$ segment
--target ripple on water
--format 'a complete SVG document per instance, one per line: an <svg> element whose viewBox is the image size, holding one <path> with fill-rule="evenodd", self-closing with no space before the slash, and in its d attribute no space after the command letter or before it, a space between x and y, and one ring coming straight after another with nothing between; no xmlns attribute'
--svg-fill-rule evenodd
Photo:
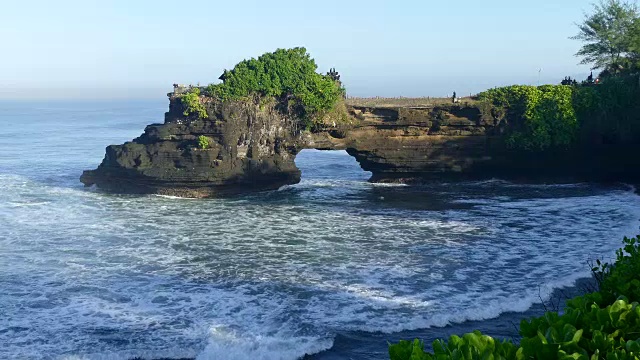
<svg viewBox="0 0 640 360"><path fill-rule="evenodd" d="M5 291L0 297L5 313L0 334L6 356L38 357L42 354L89 354L91 358L161 353L210 359L224 353L226 358L288 359L329 348L336 332L354 330L392 332L495 317L506 311L524 311L538 300L539 291L568 285L586 273L585 260L610 253L618 246L618 237L637 224L638 198L626 190L576 186L561 197L526 198L518 186L501 187L479 196L476 183L446 186L446 196L431 188L432 196L474 204L466 209L414 210L368 205L368 186L317 184L319 188L353 195L351 203L316 202L317 188L278 196L254 195L239 199L189 200L155 196L116 196L76 189L50 187L16 176L0 176L2 186L13 190L0 196L1 235L0 283ZM386 197L393 198L396 189L391 188Z"/></svg>
<svg viewBox="0 0 640 360"><path fill-rule="evenodd" d="M28 158L5 160L22 152L0 146L0 271L0 358L59 358L124 359L135 356L160 357L197 357L201 359L291 359L331 347L336 334L347 331L393 332L495 317L506 311L524 311L552 289L572 284L575 279L588 275L587 259L611 256L623 237L638 231L639 198L625 187L603 188L587 184L553 185L521 185L500 181L436 184L420 187L371 185L365 182L368 177L346 153L303 152L297 157L304 181L275 191L227 199L186 199L161 196L110 195L82 188L75 179L87 162L87 153L99 160L104 153L95 151L95 139L51 136L51 145L35 152L60 148L59 161L48 163ZM139 117L140 125L126 130L104 130L105 143L118 143L137 135L148 119ZM81 116L100 116L93 111ZM25 164L37 171L26 172Z"/></svg>

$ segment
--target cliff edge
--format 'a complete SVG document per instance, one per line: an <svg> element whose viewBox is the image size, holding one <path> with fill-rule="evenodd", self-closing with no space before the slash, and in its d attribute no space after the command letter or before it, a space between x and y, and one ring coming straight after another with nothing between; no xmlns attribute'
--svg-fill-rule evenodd
<svg viewBox="0 0 640 360"><path fill-rule="evenodd" d="M297 122L275 109L274 104L260 105L245 101L217 102L203 96L199 98L207 110L206 118L196 119L192 116L185 115L185 109L178 94L172 93L170 97L170 109L165 115L165 123L148 125L140 137L121 145L111 145L106 148L106 155L97 169L84 171L80 179L87 187L94 184L108 191L124 193L150 193L188 197L206 197L233 193L275 189L283 185L297 183L300 179L300 173L294 162L299 140Z"/></svg>
<svg viewBox="0 0 640 360"><path fill-rule="evenodd" d="M293 160L302 149L345 150L357 160L363 169L372 172L371 182L416 182L428 180L475 179L498 177L529 181L627 181L637 183L640 178L640 162L630 149L618 146L590 151L586 149L527 154L512 151L505 146L503 134L511 125L507 116L496 116L476 102L442 104L422 107L387 107L345 106L346 116L339 121L326 119L310 129L286 106L274 99L257 98L223 102L201 94L197 100L207 112L200 117L190 115L179 93L169 93L170 105L163 124L148 125L141 136L125 144L107 146L104 159L97 169L84 171L80 179L86 186L96 185L104 190L121 193L149 193L188 197L207 197L274 189L300 181L300 172Z"/></svg>

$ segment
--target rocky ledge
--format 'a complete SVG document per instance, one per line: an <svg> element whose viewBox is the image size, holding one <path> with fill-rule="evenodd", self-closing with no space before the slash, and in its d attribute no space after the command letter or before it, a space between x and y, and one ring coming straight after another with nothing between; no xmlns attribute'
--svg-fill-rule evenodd
<svg viewBox="0 0 640 360"><path fill-rule="evenodd" d="M300 172L293 161L298 150L297 122L272 106L261 106L246 102L215 103L204 99L208 118L196 119L184 115L184 109L178 96L170 95L170 110L165 115L165 123L148 125L141 136L125 144L107 146L105 157L97 169L84 171L80 179L87 187L94 184L105 190L122 193L150 193L188 197L205 197L233 193L275 189L281 186L300 182ZM204 147L198 144L202 136L208 144Z"/></svg>
<svg viewBox="0 0 640 360"><path fill-rule="evenodd" d="M125 144L107 146L105 158L97 169L85 171L79 179L87 186L95 185L108 191L123 193L152 193L188 197L206 197L273 189L300 181L300 172L294 161L296 154L307 148L334 150L345 150L357 160L363 169L372 172L371 182L412 182L433 179L454 179L502 177L529 180L577 181L584 180L639 182L640 177L640 162L630 149L600 147L597 151L564 152L541 155L515 154L505 148L502 134L510 125L508 119L495 117L476 103L449 104L417 108L347 107L348 118L340 122L328 121L311 131L304 130L301 121L283 109L276 101L266 102L262 100L220 103L201 95L200 102L206 107L206 117L202 119L185 115L185 109L178 95L171 93L169 110L165 115L165 123L149 125L141 136Z"/></svg>

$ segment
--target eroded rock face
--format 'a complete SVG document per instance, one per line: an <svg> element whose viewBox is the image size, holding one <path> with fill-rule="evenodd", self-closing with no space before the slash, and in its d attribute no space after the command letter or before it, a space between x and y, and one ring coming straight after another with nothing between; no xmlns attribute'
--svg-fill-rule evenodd
<svg viewBox="0 0 640 360"><path fill-rule="evenodd" d="M308 146L331 149L344 149L358 161L363 169L374 173L370 181L381 182L414 182L428 179L457 178L480 176L483 168L494 160L492 154L497 146L497 140L505 125L489 116L484 116L477 106L452 104L427 108L382 108L350 107L349 111L352 118L357 120L354 126L343 132L343 136L336 138L331 131L312 135L310 141L306 142Z"/></svg>
<svg viewBox="0 0 640 360"><path fill-rule="evenodd" d="M485 118L477 107L452 104L453 105L421 109L402 108L390 109L364 108L350 108L354 117L361 119L360 125L349 132L350 143L347 148L348 153L355 157L364 169L373 172L372 181L401 181L408 182L420 179L444 177L448 175L473 173L485 163L492 160L491 153L491 139L499 134L498 127L494 120Z"/></svg>
<svg viewBox="0 0 640 360"><path fill-rule="evenodd" d="M451 104L425 108L382 108L348 107L349 119L343 123L325 123L326 127L312 132L302 131L299 119L278 110L277 105L248 102L215 103L206 97L201 98L207 109L208 119L196 120L183 115L184 110L178 97L170 96L170 107L163 124L149 125L140 137L124 144L107 146L105 158L97 169L84 172L80 180L86 185L96 185L109 191L125 193L152 193L191 197L204 197L271 189L299 182L301 175L294 162L297 152L306 148L345 150L357 160L363 169L372 172L371 182L411 182L446 179L473 179L499 177L529 181L573 181L594 180L639 182L640 178L640 161L634 149L618 148L551 153L543 157L538 154L524 157L505 148L502 134L509 125L507 121L485 113L476 105ZM199 136L206 136L211 145L205 149L198 148Z"/></svg>
<svg viewBox="0 0 640 360"><path fill-rule="evenodd" d="M293 161L297 152L297 122L278 111L271 105L260 106L245 102L231 102L222 104L206 103L209 119L195 120L183 115L183 111L179 98L171 97L170 110L166 113L165 124L148 125L140 137L124 144L107 146L104 160L97 169L83 172L80 180L86 185L96 185L108 191L127 193L151 193L190 197L205 197L233 193L275 189L283 185L297 183L300 179L300 172ZM198 141L199 136L206 136L210 145L205 149L199 148Z"/></svg>
<svg viewBox="0 0 640 360"><path fill-rule="evenodd" d="M640 144L632 146L614 144L546 152L525 153L514 151L506 147L504 133L512 126L507 118L494 116L491 111L482 112L480 105L451 104L426 108L380 108L350 107L351 117L360 121L336 138L332 131L312 135L306 146L331 149L344 149L358 161L363 169L372 172L371 182L398 182L409 183L433 180L456 180L500 178L524 182L572 182L587 181L640 183L640 158L634 155L640 148Z"/></svg>

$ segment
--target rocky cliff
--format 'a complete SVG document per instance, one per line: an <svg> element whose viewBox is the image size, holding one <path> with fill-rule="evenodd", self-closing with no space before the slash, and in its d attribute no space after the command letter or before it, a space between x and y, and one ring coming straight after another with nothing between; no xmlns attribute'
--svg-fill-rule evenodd
<svg viewBox="0 0 640 360"><path fill-rule="evenodd" d="M208 117L204 119L195 119L184 115L184 109L178 97L171 95L170 100L170 109L165 115L165 124L148 125L141 136L125 144L107 146L104 160L97 169L83 172L80 180L86 185L95 185L106 190L127 193L152 193L190 197L202 197L233 193L275 189L286 184L298 183L301 174L293 161L298 150L299 132L296 121L275 108L274 104L261 105L248 102L214 103L203 97ZM205 137L208 145L204 147L199 145L200 137Z"/></svg>
<svg viewBox="0 0 640 360"><path fill-rule="evenodd" d="M508 177L525 179L580 180L612 180L637 181L640 177L638 160L628 155L628 149L593 152L588 151L551 153L544 156L515 154L504 148L501 135L509 125L506 119L497 118L477 104L451 104L418 108L382 108L349 106L347 120L341 122L329 121L311 131L304 130L300 120L274 101L266 102L262 100L219 103L207 97L200 98L207 111L207 117L199 120L185 114L185 108L176 94L170 94L170 107L163 124L149 125L140 137L124 144L107 146L105 158L97 169L84 172L80 180L87 186L94 184L109 191L135 193L153 193L191 197L203 197L262 190L275 189L283 185L298 183L301 175L294 162L297 153L306 148L345 150L357 160L363 169L372 172L371 182L411 182L431 179ZM202 147L199 140L206 137L207 146Z"/></svg>
<svg viewBox="0 0 640 360"><path fill-rule="evenodd" d="M389 182L409 182L423 179L470 175L491 159L492 140L500 133L500 126L491 116L484 116L477 106L452 104L420 108L389 108L349 107L349 114L355 125L340 132L337 139L334 131L321 132L309 135L305 143L307 147L330 149L344 149L358 161L363 169L374 173L370 181Z"/></svg>

